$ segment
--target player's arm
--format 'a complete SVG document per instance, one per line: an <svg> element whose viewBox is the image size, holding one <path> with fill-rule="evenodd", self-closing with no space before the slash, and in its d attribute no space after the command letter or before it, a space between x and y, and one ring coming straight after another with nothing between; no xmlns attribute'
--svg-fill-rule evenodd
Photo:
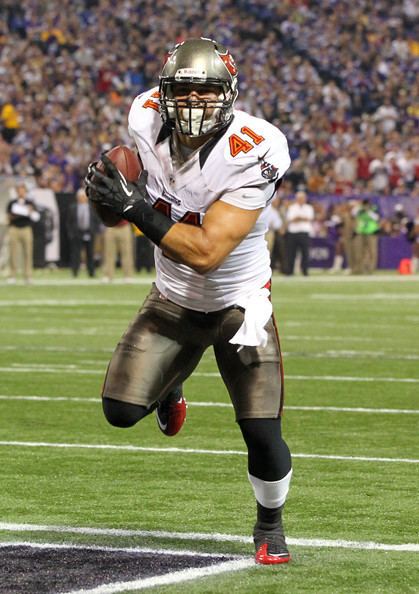
<svg viewBox="0 0 419 594"><path fill-rule="evenodd" d="M161 239L160 247L165 255L192 268L202 275L216 269L228 255L249 233L254 226L262 210L261 208L254 210L245 210L218 200L211 205L204 218L202 226L199 227L181 223L174 224Z"/></svg>
<svg viewBox="0 0 419 594"><path fill-rule="evenodd" d="M234 248L252 229L262 209L248 210L239 208L220 201L215 202L208 210L201 228L181 223L176 223L157 210L152 208L147 202L148 196L146 186L147 175L144 170L136 183L127 182L106 155L102 155L101 160L105 167L106 175L100 171L92 164L85 179L88 189L94 190L88 194L90 199L110 208L127 220L133 223L167 255L179 262L187 265L202 274L215 269Z"/></svg>

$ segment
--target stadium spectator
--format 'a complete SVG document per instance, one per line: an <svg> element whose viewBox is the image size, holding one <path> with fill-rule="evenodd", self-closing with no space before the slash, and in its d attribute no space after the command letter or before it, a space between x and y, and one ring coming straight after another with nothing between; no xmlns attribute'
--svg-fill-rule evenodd
<svg viewBox="0 0 419 594"><path fill-rule="evenodd" d="M279 213L278 205L278 201L277 197L271 204L268 209L267 226L268 230L266 234L266 239L269 252L271 256L271 265L274 270L275 268L272 262L273 262L273 255L275 243L277 242L277 238L283 225L281 217Z"/></svg>
<svg viewBox="0 0 419 594"><path fill-rule="evenodd" d="M0 136L0 175L13 175L13 170L10 161L11 148L9 144Z"/></svg>
<svg viewBox="0 0 419 594"><path fill-rule="evenodd" d="M386 162L385 163L384 149L380 148L376 148L376 153L369 165L370 180L369 187L370 191L377 194L390 194L389 181L389 171Z"/></svg>
<svg viewBox="0 0 419 594"><path fill-rule="evenodd" d="M70 265L73 276L77 278L81 265L83 255L89 277L95 277L95 262L94 253L95 237L99 230L100 222L91 205L89 204L85 190L81 188L76 192L76 201L70 205L67 220L67 233L70 244Z"/></svg>
<svg viewBox="0 0 419 594"><path fill-rule="evenodd" d="M354 248L353 257L354 261L352 270L353 274L371 274L376 270L378 257L378 234L380 230L380 217L375 206L371 203L369 199L365 198L361 203L354 207L352 213L355 219L355 225Z"/></svg>
<svg viewBox="0 0 419 594"><path fill-rule="evenodd" d="M248 474L257 502L257 519L254 529L256 561L263 564L286 563L290 558L283 532L281 516L292 474L289 450L281 435L282 368L279 343L269 298L271 270L265 238L267 206L290 163L286 138L277 128L234 108L237 92L237 70L233 59L224 46L207 39L191 39L174 49L161 72L159 104L155 88L134 99L128 119L131 133L148 176L142 175L136 184L126 183L106 156L101 157L107 172L103 176L92 163L86 179L91 199L108 206L135 224L155 243L156 281L144 304L119 343L110 362L103 389L103 408L109 423L121 427L131 427L155 409L160 429L167 435L174 435L181 429L187 412L181 384L190 376L207 348L213 346L220 371L233 403L237 420L248 448Z"/></svg>
<svg viewBox="0 0 419 594"><path fill-rule="evenodd" d="M144 268L146 272L151 272L154 267L154 247L152 243L138 228L134 226L135 244L135 266L136 270L140 272Z"/></svg>
<svg viewBox="0 0 419 594"><path fill-rule="evenodd" d="M47 5L39 0L0 7L0 96L14 104L22 122L12 141L9 165L15 174L32 167L36 176L45 169L38 164L47 155L48 168L52 160L61 169L63 191L76 191L88 161L108 146L129 143L125 122L131 97L143 91L156 76L167 52L166 23L189 23L176 27L175 36L180 41L186 34L211 36L234 47L241 69L241 94L236 105L279 126L288 136L294 164L290 174L294 193L303 182L308 190L332 193L341 188L333 174L333 163L347 156L348 146L367 146L370 160L380 159L379 150L386 152L394 132L400 135L398 166L409 191L419 177L419 171L413 177L400 166L400 159L411 150L417 156L419 109L418 45L415 41L411 7L407 11L405 4L379 0L372 6L368 0L316 3L296 2L268 3L246 0L221 0L218 11L196 3L169 3L165 0L156 0L152 6L143 0L131 0L121 5L121 17L109 19L109 3L78 0L51 1ZM352 184L353 193L373 191L382 195L390 191L387 183L365 186L370 176L364 166ZM134 19L139 27L126 26Z"/></svg>
<svg viewBox="0 0 419 594"><path fill-rule="evenodd" d="M335 241L335 250L333 262L329 272L333 274L344 270L346 274L350 273L353 266L353 244L355 220L351 213L355 205L352 201L345 201L332 205L330 216L327 221L327 225L329 229L329 236Z"/></svg>
<svg viewBox="0 0 419 594"><path fill-rule="evenodd" d="M396 237L407 233L407 227L409 220L409 218L402 203L397 203L394 207L391 217L387 219L383 219L381 227L384 233L391 236Z"/></svg>
<svg viewBox="0 0 419 594"><path fill-rule="evenodd" d="M304 276L308 276L309 272L308 268L309 260L309 248L310 236L313 232L313 223L315 218L315 214L313 206L307 203L307 194L303 191L298 191L293 202L289 207L286 214L287 226L287 252L288 260L287 275L294 275L295 261L298 253L301 257L301 271Z"/></svg>
<svg viewBox="0 0 419 594"><path fill-rule="evenodd" d="M286 228L285 214L287 207L284 200L278 192L272 203L272 212L270 219L270 224L268 220L268 230L270 227L271 237L271 245L270 249L271 259L271 266L272 270L285 274L287 270L286 245L285 246ZM268 240L268 247L269 245L269 238Z"/></svg>
<svg viewBox="0 0 419 594"><path fill-rule="evenodd" d="M1 131L3 139L7 143L11 144L17 133L19 129L19 125L20 121L18 112L14 105L12 101L6 101L0 97L0 113Z"/></svg>
<svg viewBox="0 0 419 594"><path fill-rule="evenodd" d="M332 206L332 211L327 221L327 225L329 228L329 236L334 240L335 250L332 267L329 269L329 273L335 273L339 272L343 269L345 250L344 251L343 232L343 220L341 213L343 204L339 203Z"/></svg>
<svg viewBox="0 0 419 594"><path fill-rule="evenodd" d="M412 246L412 254L411 263L412 273L416 273L419 272L419 208L418 208L415 216L412 220L407 223L407 228L408 232L407 239L411 242Z"/></svg>
<svg viewBox="0 0 419 594"><path fill-rule="evenodd" d="M389 96L386 96L382 105L379 106L377 110L373 115L373 119L377 124L378 131L386 135L390 134L392 132L396 129L397 123L399 118L397 110L394 105L393 105Z"/></svg>
<svg viewBox="0 0 419 594"><path fill-rule="evenodd" d="M34 200L32 200L25 184L21 183L15 187L16 197L9 202L7 208L9 231L10 275L8 279L8 283L16 283L19 265L20 256L22 253L23 261L23 274L26 284L31 284L33 273L33 233L32 224L40 220L40 215L36 207Z"/></svg>
<svg viewBox="0 0 419 594"><path fill-rule="evenodd" d="M350 194L352 189L354 188L357 177L357 167L358 163L356 157L356 150L349 145L346 152L336 159L334 166L334 171L336 183L335 192L337 194L343 194L345 195Z"/></svg>
<svg viewBox="0 0 419 594"><path fill-rule="evenodd" d="M104 254L103 271L104 275L102 279L103 282L112 282L115 274L116 261L119 258L125 282L132 282L134 271L134 238L131 224L127 221L123 220L114 227L106 227L104 231Z"/></svg>

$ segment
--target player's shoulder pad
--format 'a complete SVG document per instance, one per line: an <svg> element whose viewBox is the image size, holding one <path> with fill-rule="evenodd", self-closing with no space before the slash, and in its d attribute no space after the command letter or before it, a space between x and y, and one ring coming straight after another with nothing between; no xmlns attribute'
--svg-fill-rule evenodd
<svg viewBox="0 0 419 594"><path fill-rule="evenodd" d="M158 87L154 87L154 88L139 95L135 98L131 106L128 117L128 121L129 129L135 133L141 132L147 129L152 125L156 123L161 126L162 122L159 109L159 94Z"/></svg>
<svg viewBox="0 0 419 594"><path fill-rule="evenodd" d="M263 119L252 116L240 110L234 110L234 119L208 159L211 163L210 169L218 171L218 183L226 189L233 189L246 186L261 186L270 182L274 183L281 179L289 167L291 162L286 137L278 128ZM205 166L202 171L205 175Z"/></svg>

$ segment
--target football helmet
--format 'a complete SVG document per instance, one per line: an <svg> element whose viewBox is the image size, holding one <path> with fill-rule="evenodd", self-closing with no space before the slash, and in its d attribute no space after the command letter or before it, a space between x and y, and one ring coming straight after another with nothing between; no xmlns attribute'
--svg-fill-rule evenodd
<svg viewBox="0 0 419 594"><path fill-rule="evenodd" d="M205 38L191 38L177 45L169 54L160 76L160 110L163 121L180 133L192 137L199 137L218 130L226 126L231 120L233 116L233 106L238 94L237 87L237 69L234 61L228 50L222 45L213 40Z"/></svg>

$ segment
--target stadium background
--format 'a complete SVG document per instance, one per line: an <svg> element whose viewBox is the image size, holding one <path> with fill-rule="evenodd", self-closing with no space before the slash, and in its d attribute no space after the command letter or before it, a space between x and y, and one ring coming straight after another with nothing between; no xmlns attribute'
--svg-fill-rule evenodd
<svg viewBox="0 0 419 594"><path fill-rule="evenodd" d="M43 274L32 286L0 284L0 465L3 473L0 494L0 594L55 594L109 584L104 591L117 592L111 582L135 580L139 589L151 584L159 594L209 594L242 593L413 594L417 591L418 382L418 275L377 274L366 277L312 275L311 279L273 276L273 303L282 340L286 380L285 434L294 455L294 476L285 522L294 562L279 571L252 567L253 498L246 477L246 456L226 393L210 352L185 387L189 404L186 428L170 445L151 419L124 433L105 424L98 395L111 351L147 292L153 275L140 274L133 285L102 284L89 280L72 281L66 270ZM288 196L303 184L315 202L344 201L363 195L373 196L385 217L400 203L414 217L418 198L418 44L416 34L417 3L413 1L218 1L72 1L4 0L0 5L0 98L16 107L21 122L16 130L8 130L0 147L0 197L4 206L17 179L29 179L58 216L75 194L88 162L107 146L127 141L125 119L132 97L155 82L163 59L172 42L193 35L210 35L229 45L239 66L241 89L238 106L278 123L289 139L294 165L282 190ZM191 553L244 558L248 569L192 581L176 585L177 570L190 564ZM182 566L167 559L174 551L186 550ZM388 115L390 129L385 127L376 112ZM148 555L149 569L136 564ZM365 168L376 160L374 176Z"/></svg>
<svg viewBox="0 0 419 594"><path fill-rule="evenodd" d="M382 219L391 219L396 204L402 204L409 219L415 218L419 205L419 90L418 69L419 43L415 34L417 4L411 1L311 1L265 2L261 1L173 2L123 1L115 8L108 1L88 0L15 3L7 0L0 5L0 102L16 111L16 120L2 118L3 140L0 147L0 238L6 234L4 204L11 198L8 189L19 178L29 179L34 186L52 191L48 202L56 200L54 221L64 220L68 204L81 184L88 163L106 149L117 144L130 144L126 126L127 113L134 96L156 84L167 50L187 36L212 36L229 47L239 66L240 93L236 106L275 123L287 134L293 163L280 192L285 201L299 188L306 188L315 206L320 226L329 219L333 203L369 195L377 205ZM412 248L403 240L380 238L379 268L395 268L399 258L408 256ZM323 250L313 250L312 266L329 267L334 243L323 228L319 243ZM68 248L64 225L59 231L60 246L47 254L47 261L58 256L60 265L68 265Z"/></svg>

